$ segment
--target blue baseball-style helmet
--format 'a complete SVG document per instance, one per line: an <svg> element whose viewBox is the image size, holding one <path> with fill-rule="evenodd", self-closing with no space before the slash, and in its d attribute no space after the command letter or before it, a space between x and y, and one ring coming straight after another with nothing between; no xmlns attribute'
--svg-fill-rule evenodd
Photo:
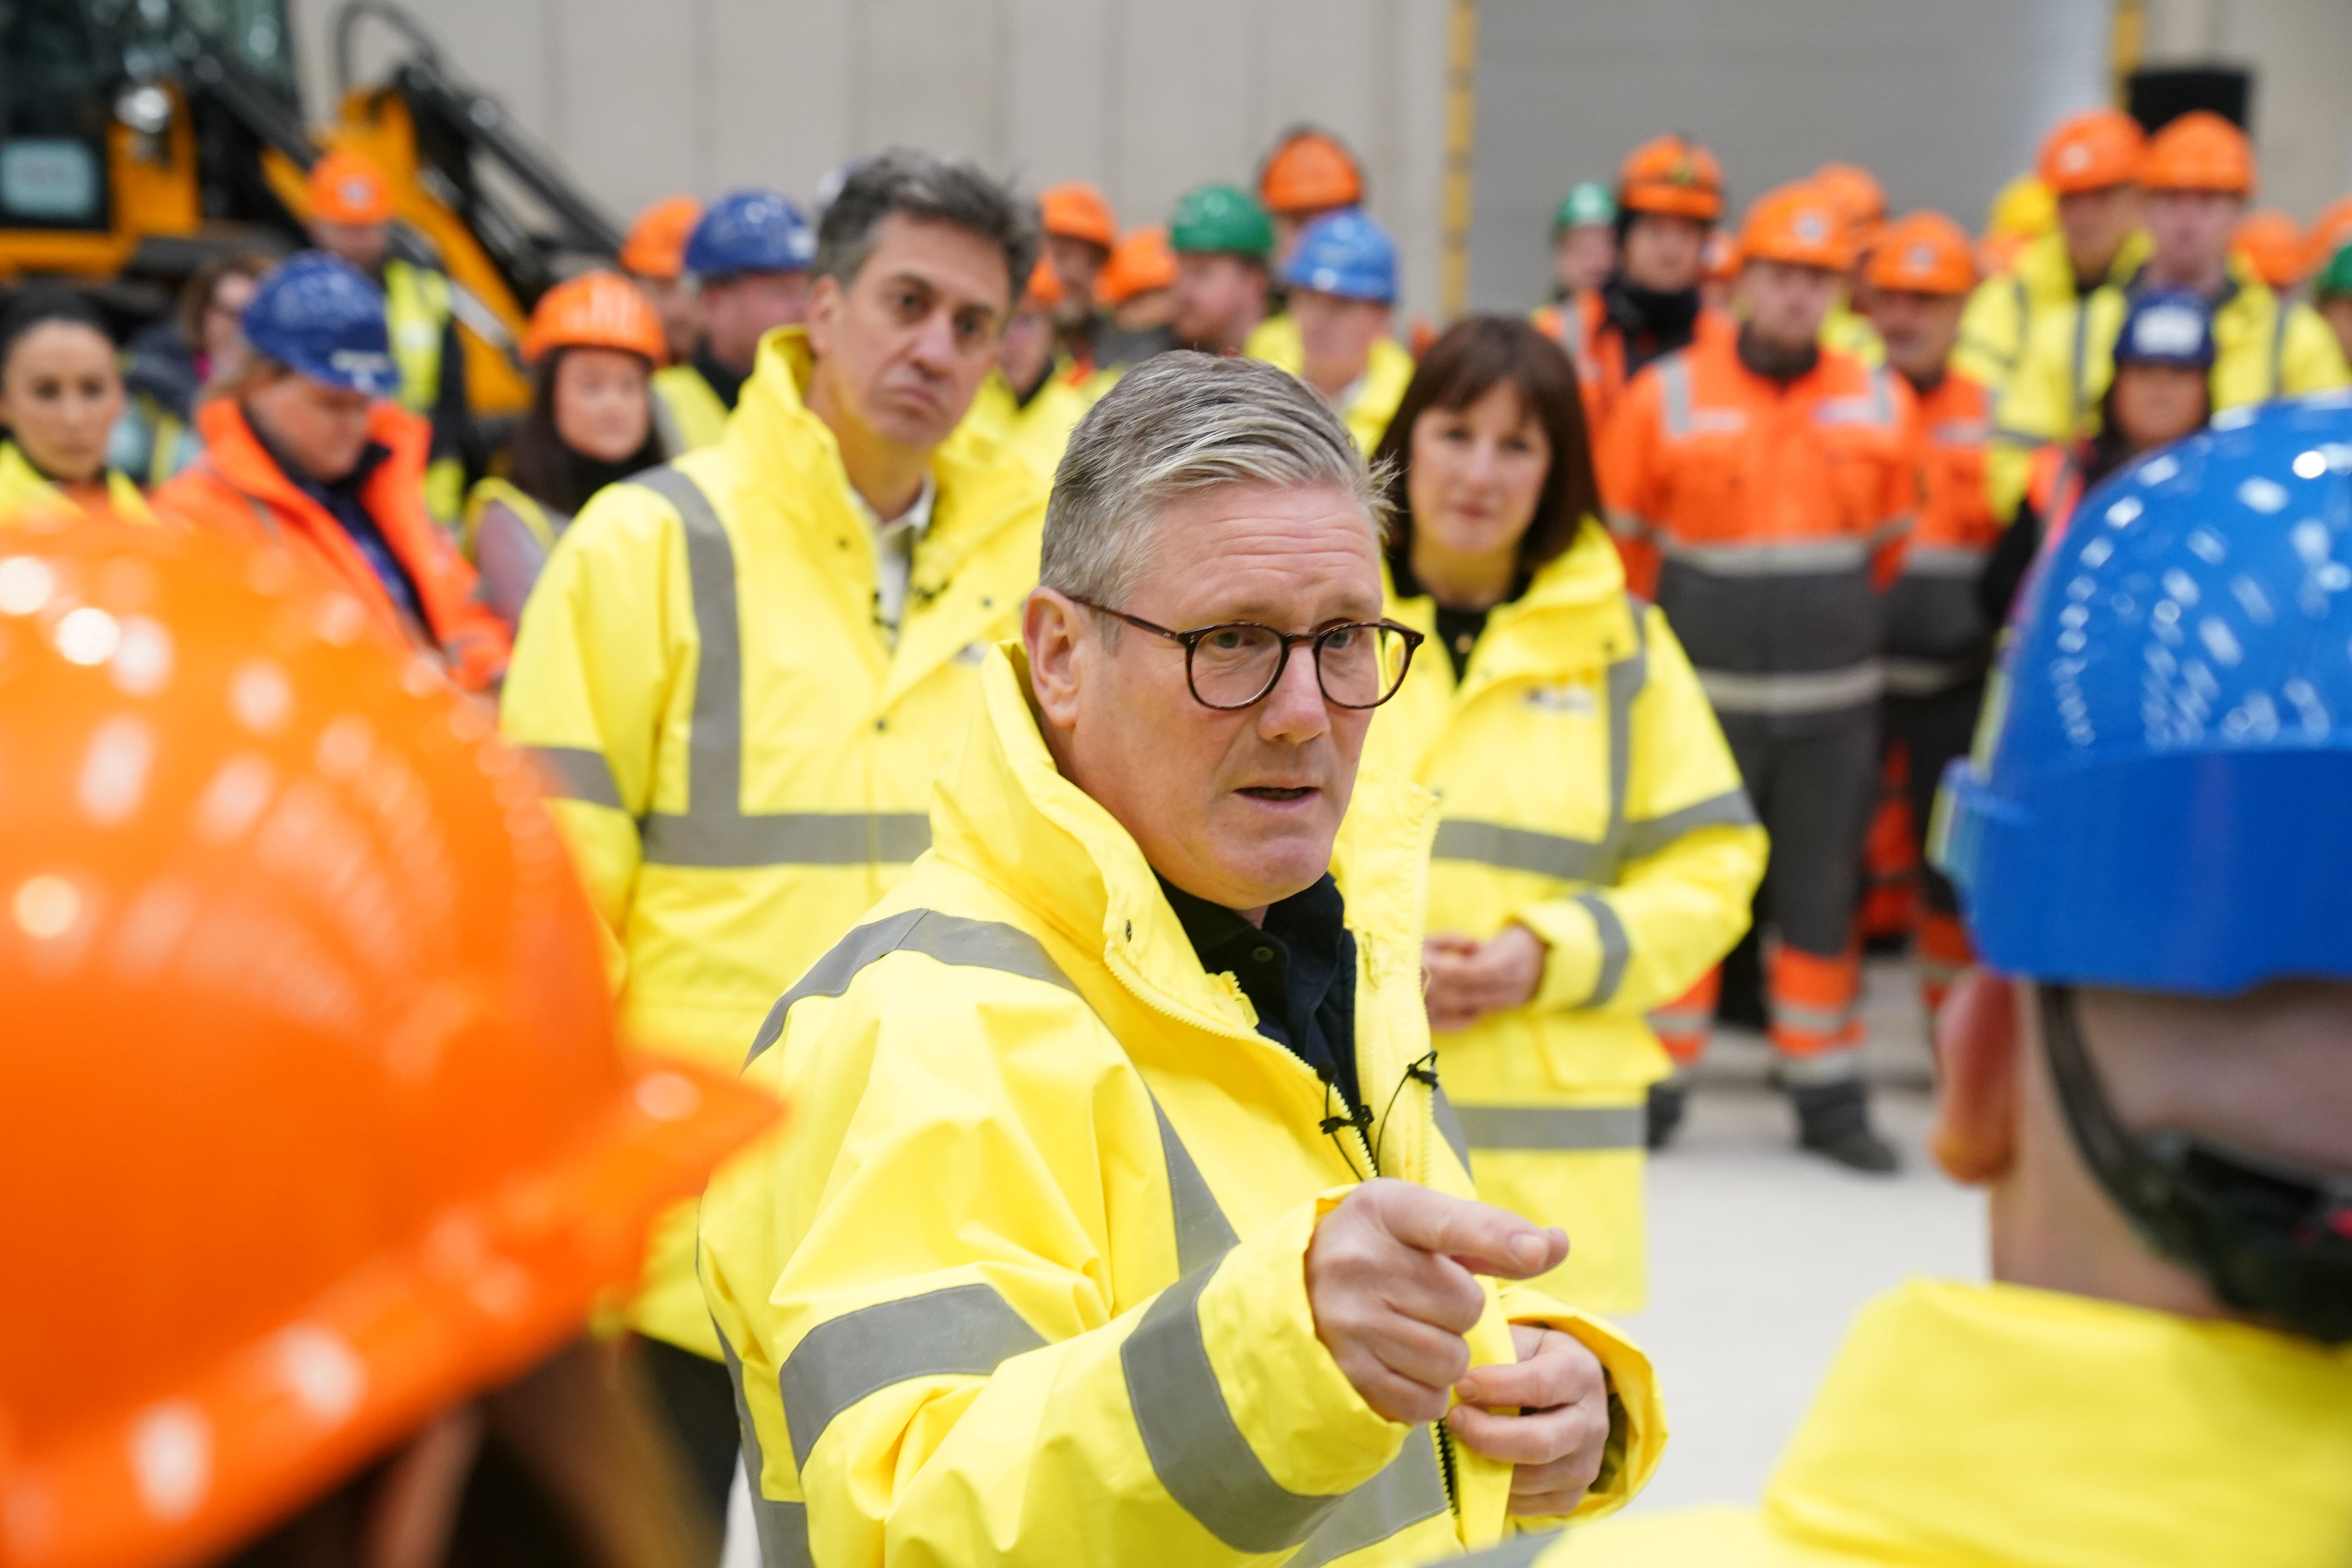
<svg viewBox="0 0 2352 1568"><path fill-rule="evenodd" d="M2337 394L2221 414L2210 429L2127 468L2085 497L2024 595L1982 723L1977 755L1951 765L1939 814L1937 859L1958 888L1979 950L1995 970L2057 984L2228 996L2278 977L2352 978L2352 395Z"/></svg>
<svg viewBox="0 0 2352 1568"><path fill-rule="evenodd" d="M2113 354L2116 364L2156 364L2199 370L2210 369L2217 358L2210 307L2201 296L2190 290L2165 289L2140 295L2132 301L2119 330Z"/></svg>
<svg viewBox="0 0 2352 1568"><path fill-rule="evenodd" d="M1393 303L1399 290L1396 245L1381 226L1358 207L1323 215L1307 226L1282 276L1288 287L1384 303Z"/></svg>
<svg viewBox="0 0 2352 1568"><path fill-rule="evenodd" d="M391 354L384 299L376 285L350 263L325 252L307 251L293 256L266 276L241 317L242 335L257 353L285 364L310 380L378 397L390 394L397 384L397 371Z"/></svg>
<svg viewBox="0 0 2352 1568"><path fill-rule="evenodd" d="M816 235L803 213L789 198L770 190L744 190L728 194L711 204L690 233L682 260L686 271L706 278L756 272L808 271L815 257Z"/></svg>

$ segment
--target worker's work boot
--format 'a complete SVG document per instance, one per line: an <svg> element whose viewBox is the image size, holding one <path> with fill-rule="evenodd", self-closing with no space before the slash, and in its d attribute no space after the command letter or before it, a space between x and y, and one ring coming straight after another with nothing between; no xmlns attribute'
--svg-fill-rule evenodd
<svg viewBox="0 0 2352 1568"><path fill-rule="evenodd" d="M1671 1143L1684 1118L1687 1105L1688 1088L1680 1082L1666 1080L1652 1084L1647 1092L1645 1139L1647 1148L1652 1152L1661 1151Z"/></svg>
<svg viewBox="0 0 2352 1568"><path fill-rule="evenodd" d="M1799 1118L1799 1146L1853 1171L1874 1174L1891 1174L1899 1170L1902 1162L1895 1149L1874 1133L1869 1123L1866 1084L1857 1079L1831 1083L1790 1085L1789 1091Z"/></svg>

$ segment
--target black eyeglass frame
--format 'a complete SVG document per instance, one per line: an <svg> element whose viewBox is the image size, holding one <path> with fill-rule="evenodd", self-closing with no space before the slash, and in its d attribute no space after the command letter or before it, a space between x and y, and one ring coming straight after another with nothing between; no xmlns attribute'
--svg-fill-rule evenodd
<svg viewBox="0 0 2352 1568"><path fill-rule="evenodd" d="M1242 621L1221 623L1183 631L1172 630L1136 616L1074 595L1067 595L1076 604L1179 644L1185 651L1188 690L1201 705L1217 711L1241 711L1265 700L1279 685L1294 648L1306 644L1313 647L1318 689L1327 702L1348 710L1366 711L1384 704L1401 691L1417 649L1425 639L1424 634L1389 619L1339 623L1296 635L1259 623ZM1194 678L1194 651L1201 639L1225 629L1265 632L1278 639L1280 648L1273 671L1263 688L1246 701L1231 704L1213 703L1200 694ZM1394 684L1376 701L1367 704L1346 703L1333 696L1323 678L1320 656L1324 639L1349 630L1390 631L1404 638L1404 652Z"/></svg>

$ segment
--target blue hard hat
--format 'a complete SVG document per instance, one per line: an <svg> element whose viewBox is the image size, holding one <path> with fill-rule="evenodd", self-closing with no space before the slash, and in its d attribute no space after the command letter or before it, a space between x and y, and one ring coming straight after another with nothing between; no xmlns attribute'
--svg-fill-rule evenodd
<svg viewBox="0 0 2352 1568"><path fill-rule="evenodd" d="M397 370L391 354L384 299L377 284L345 260L321 251L298 252L264 277L241 318L242 334L255 351L310 380L377 397L390 394L398 383Z"/></svg>
<svg viewBox="0 0 2352 1568"><path fill-rule="evenodd" d="M730 193L711 203L690 233L682 261L687 271L705 278L758 272L808 271L814 258L817 237L803 213L791 200L776 192L754 189Z"/></svg>
<svg viewBox="0 0 2352 1568"><path fill-rule="evenodd" d="M1979 951L1994 970L2057 983L2224 996L2283 977L2352 978L2352 831L2345 818L2352 793L2352 393L2224 412L2209 429L2141 461L2089 493L2027 587L1988 700L1976 754L1947 770L1935 858L1956 884Z"/></svg>
<svg viewBox="0 0 2352 1568"><path fill-rule="evenodd" d="M1322 215L1305 227L1282 277L1288 287L1385 303L1392 303L1398 294L1398 265L1395 243L1375 220L1357 207Z"/></svg>
<svg viewBox="0 0 2352 1568"><path fill-rule="evenodd" d="M2137 296L2132 301L2116 337L2113 356L2116 364L2153 364L2200 370L2210 369L2217 358L2210 304L2198 293L2180 289L2158 289Z"/></svg>

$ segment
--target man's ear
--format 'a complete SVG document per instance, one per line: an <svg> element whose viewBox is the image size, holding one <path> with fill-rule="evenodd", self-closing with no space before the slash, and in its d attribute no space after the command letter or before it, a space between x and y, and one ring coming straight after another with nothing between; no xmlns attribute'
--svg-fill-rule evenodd
<svg viewBox="0 0 2352 1568"><path fill-rule="evenodd" d="M812 355L821 359L831 352L837 325L846 301L840 280L825 274L815 279L811 285L806 306L805 327Z"/></svg>
<svg viewBox="0 0 2352 1568"><path fill-rule="evenodd" d="M1050 729L1066 731L1076 722L1080 627L1078 622L1080 607L1055 589L1041 587L1034 589L1024 605L1022 630L1033 689L1038 709Z"/></svg>
<svg viewBox="0 0 2352 1568"><path fill-rule="evenodd" d="M1937 1163L1956 1182L1988 1185L2007 1173L2015 1155L2020 1049L2019 1009L2030 994L2011 982L1978 967L1968 972L1955 985L1937 1016L1935 1029L1937 1082L1937 1108L1929 1145Z"/></svg>

